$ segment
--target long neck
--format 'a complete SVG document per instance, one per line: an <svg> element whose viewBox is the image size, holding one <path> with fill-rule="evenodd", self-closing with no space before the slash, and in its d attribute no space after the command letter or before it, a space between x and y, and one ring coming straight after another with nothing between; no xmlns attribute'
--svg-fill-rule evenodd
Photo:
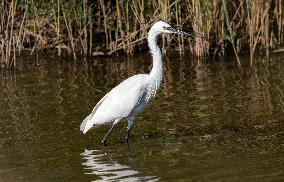
<svg viewBox="0 0 284 182"><path fill-rule="evenodd" d="M148 45L153 58L153 66L151 71L149 75L149 79L152 80L154 80L160 82L162 81L163 73L163 67L162 56L161 51L157 44L157 34L153 32L150 29L148 36Z"/></svg>
<svg viewBox="0 0 284 182"><path fill-rule="evenodd" d="M149 34L148 35L148 43L153 59L153 66L148 78L148 84L147 89L146 102L148 102L151 98L155 97L157 91L160 87L162 81L163 75L163 68L162 55L160 49L157 45L157 34L154 32L150 30Z"/></svg>

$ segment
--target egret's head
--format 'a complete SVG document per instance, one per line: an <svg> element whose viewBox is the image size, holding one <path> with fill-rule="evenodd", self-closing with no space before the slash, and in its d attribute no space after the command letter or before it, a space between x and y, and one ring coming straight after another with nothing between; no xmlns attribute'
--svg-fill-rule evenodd
<svg viewBox="0 0 284 182"><path fill-rule="evenodd" d="M188 33L181 30L176 29L172 27L168 24L162 21L159 21L157 22L151 27L150 32L152 32L156 34L167 33L176 33L180 34L187 35L193 36L192 35Z"/></svg>

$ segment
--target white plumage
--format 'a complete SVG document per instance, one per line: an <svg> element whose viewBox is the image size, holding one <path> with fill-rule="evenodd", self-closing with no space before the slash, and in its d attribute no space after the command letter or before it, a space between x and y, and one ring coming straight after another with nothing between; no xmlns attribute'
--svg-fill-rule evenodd
<svg viewBox="0 0 284 182"><path fill-rule="evenodd" d="M157 21L151 28L148 33L148 44L151 53L153 57L153 66L150 74L141 74L135 75L125 80L114 88L101 99L94 108L91 114L85 118L83 122L81 123L80 130L85 134L88 130L94 126L111 123L113 124L111 128L106 135L102 141L103 144L106 144L106 139L109 135L114 127L120 120L125 119L128 121L127 133L125 139L127 143L128 141L129 134L134 120L137 115L142 112L152 98L155 97L157 91L160 87L162 81L163 75L163 65L161 52L157 44L157 36L162 33L175 33L188 34L184 32L173 28L168 24L162 21Z"/></svg>

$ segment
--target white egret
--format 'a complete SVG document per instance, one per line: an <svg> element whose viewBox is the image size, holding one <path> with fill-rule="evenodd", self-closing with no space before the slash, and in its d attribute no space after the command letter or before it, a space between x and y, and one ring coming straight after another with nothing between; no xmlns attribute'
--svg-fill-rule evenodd
<svg viewBox="0 0 284 182"><path fill-rule="evenodd" d="M84 134L91 128L94 126L99 126L99 125L112 123L112 126L103 139L102 144L106 145L106 140L118 122L123 119L127 119L128 123L125 140L127 143L129 137L130 131L135 118L139 113L141 113L148 104L151 99L155 97L156 93L160 86L162 81L163 75L163 64L161 51L157 44L157 37L162 33L177 33L187 35L192 35L183 31L175 29L168 24L162 21L158 21L151 27L148 33L148 45L153 58L153 66L151 72L148 74L141 74L135 75L127 79L122 82L103 97L96 105L90 115L87 116L81 124L80 129Z"/></svg>

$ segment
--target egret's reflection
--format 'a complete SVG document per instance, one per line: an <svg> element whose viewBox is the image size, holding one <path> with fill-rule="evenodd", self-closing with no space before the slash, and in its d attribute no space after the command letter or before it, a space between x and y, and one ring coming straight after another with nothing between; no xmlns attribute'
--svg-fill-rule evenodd
<svg viewBox="0 0 284 182"><path fill-rule="evenodd" d="M116 161L112 159L109 155L99 150L89 150L85 149L85 150L81 155L83 159L86 161L81 164L85 166L86 172L85 174L94 174L102 179L98 180L95 181L158 181L158 178L154 176L146 176L140 172L136 170L131 168L131 166L120 164Z"/></svg>

